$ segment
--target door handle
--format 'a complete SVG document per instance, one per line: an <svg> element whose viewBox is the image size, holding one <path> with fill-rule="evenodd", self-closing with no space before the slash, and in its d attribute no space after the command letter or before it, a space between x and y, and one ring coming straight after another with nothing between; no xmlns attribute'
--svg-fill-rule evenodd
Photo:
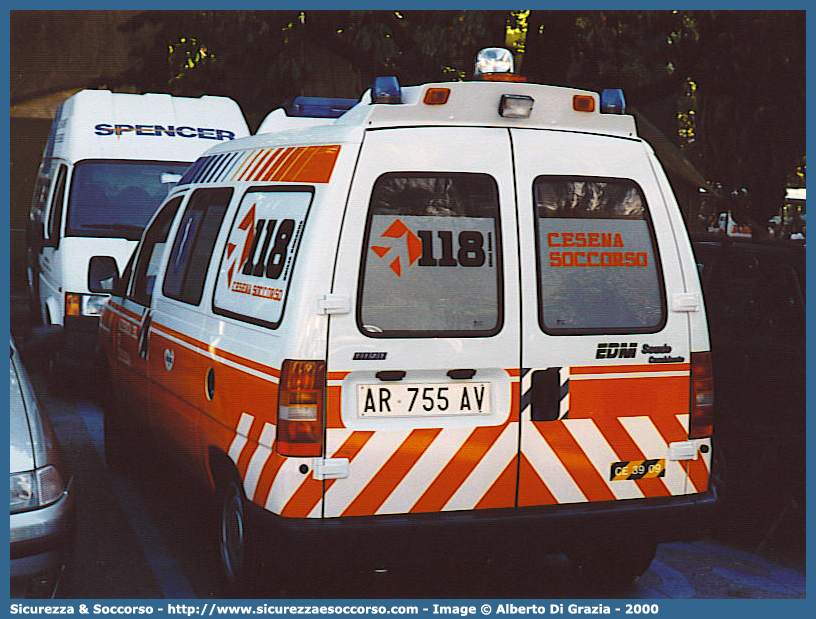
<svg viewBox="0 0 816 619"><path fill-rule="evenodd" d="M149 331L152 320L152 311L148 308L145 312L141 323L139 329L138 337L139 355L142 359L147 359L149 343Z"/></svg>
<svg viewBox="0 0 816 619"><path fill-rule="evenodd" d="M545 370L537 370L533 372L531 390L531 421L554 421L559 419L561 395L560 373L558 368L550 368Z"/></svg>

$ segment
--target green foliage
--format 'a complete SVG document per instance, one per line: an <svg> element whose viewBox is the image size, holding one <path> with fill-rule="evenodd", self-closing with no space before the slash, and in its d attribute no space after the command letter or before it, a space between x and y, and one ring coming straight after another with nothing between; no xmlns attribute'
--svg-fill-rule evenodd
<svg viewBox="0 0 816 619"><path fill-rule="evenodd" d="M162 91L180 95L222 94L238 99L250 119L256 121L287 98L304 93L304 87L322 77L327 57L343 63L355 78L345 92L330 93L336 96L356 97L379 75L397 75L404 84L460 79L471 71L473 55L481 46L501 44L506 17L506 12L441 11L149 11L141 14L126 26L130 31L152 31L149 41L135 51L136 66L122 80L141 89Z"/></svg>
<svg viewBox="0 0 816 619"><path fill-rule="evenodd" d="M628 102L673 140L723 195L749 195L733 205L739 218L761 222L777 212L787 182L805 180L805 12L795 11L292 11L145 11L126 26L128 30L148 33L134 53L135 66L121 81L140 89L184 95L223 94L238 100L252 125L288 98L299 94L356 97L379 75L397 75L403 84L464 79L471 74L474 52L483 47L511 44L518 55L523 52L521 70L533 81L598 90L608 87L623 87ZM314 92L315 84L325 83L333 75L332 92Z"/></svg>

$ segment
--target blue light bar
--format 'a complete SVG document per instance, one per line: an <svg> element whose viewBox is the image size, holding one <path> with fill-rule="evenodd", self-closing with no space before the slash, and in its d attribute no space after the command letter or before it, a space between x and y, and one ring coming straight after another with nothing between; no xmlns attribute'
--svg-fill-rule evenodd
<svg viewBox="0 0 816 619"><path fill-rule="evenodd" d="M372 103L397 104L401 103L401 89L396 77L377 77L375 80L371 90L371 95Z"/></svg>
<svg viewBox="0 0 816 619"><path fill-rule="evenodd" d="M359 102L354 99L331 98L298 96L288 103L284 104L284 109L287 115L291 117L334 118L340 117L349 109Z"/></svg>
<svg viewBox="0 0 816 619"><path fill-rule="evenodd" d="M625 114L626 106L623 91L622 89L605 89L601 91L600 106L600 112L606 114Z"/></svg>

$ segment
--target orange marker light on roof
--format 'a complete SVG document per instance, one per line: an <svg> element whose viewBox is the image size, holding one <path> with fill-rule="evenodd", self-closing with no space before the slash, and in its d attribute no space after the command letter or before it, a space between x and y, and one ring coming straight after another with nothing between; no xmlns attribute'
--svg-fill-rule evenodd
<svg viewBox="0 0 816 619"><path fill-rule="evenodd" d="M593 96L589 95L573 95L573 110L581 112L595 112L595 100Z"/></svg>
<svg viewBox="0 0 816 619"><path fill-rule="evenodd" d="M450 93L450 88L429 88L426 92L423 101L427 105L443 105L447 103Z"/></svg>

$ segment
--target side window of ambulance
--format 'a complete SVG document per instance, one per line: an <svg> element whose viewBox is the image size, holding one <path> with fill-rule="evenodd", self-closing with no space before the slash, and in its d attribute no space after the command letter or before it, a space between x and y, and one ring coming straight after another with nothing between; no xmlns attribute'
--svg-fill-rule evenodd
<svg viewBox="0 0 816 619"><path fill-rule="evenodd" d="M390 173L379 177L373 189L368 216L361 268L357 322L361 331L371 337L428 337L441 335L486 336L495 334L501 327L502 290L498 190L495 180L490 175L474 173Z"/></svg>
<svg viewBox="0 0 816 619"><path fill-rule="evenodd" d="M250 188L243 196L233 222L217 276L213 300L213 309L218 314L270 328L277 328L281 323L301 238L308 216L314 190L310 187L289 186L282 188Z"/></svg>
<svg viewBox="0 0 816 619"><path fill-rule="evenodd" d="M178 228L166 270L162 292L167 297L197 306L201 300L207 272L216 239L233 192L230 188L199 189L192 194Z"/></svg>
<svg viewBox="0 0 816 619"><path fill-rule="evenodd" d="M150 305L161 258L167 239L170 227L183 198L179 197L167 203L157 215L145 233L133 266L133 276L129 298L135 302L146 307Z"/></svg>
<svg viewBox="0 0 816 619"><path fill-rule="evenodd" d="M53 239L59 236L65 193L67 166L61 165L58 172L56 185L48 217L47 230L48 239Z"/></svg>
<svg viewBox="0 0 816 619"><path fill-rule="evenodd" d="M651 222L643 193L634 181L622 179L539 177L534 181L534 202L536 213L538 260L540 325L549 334L653 332L663 327L666 313L662 281Z"/></svg>

